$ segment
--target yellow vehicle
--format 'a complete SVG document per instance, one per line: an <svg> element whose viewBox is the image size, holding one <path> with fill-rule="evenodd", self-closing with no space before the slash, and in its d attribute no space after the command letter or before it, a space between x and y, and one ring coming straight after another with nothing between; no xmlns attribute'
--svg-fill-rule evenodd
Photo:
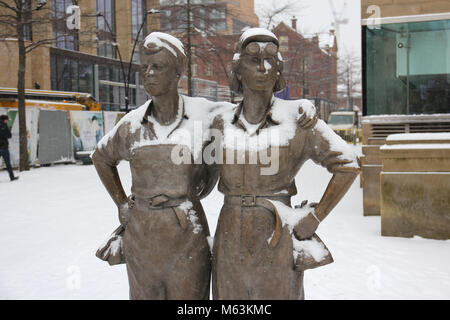
<svg viewBox="0 0 450 320"><path fill-rule="evenodd" d="M85 93L73 92L55 91L43 90L25 89L25 102L26 108L33 107L57 110L76 110L99 111L101 110L100 103L96 102L94 98L91 94ZM16 88L6 88L0 87L0 108L18 108L18 96Z"/></svg>
<svg viewBox="0 0 450 320"><path fill-rule="evenodd" d="M353 111L336 111L330 113L328 120L328 125L340 136L346 141L355 143L361 141L362 137L361 122L361 112Z"/></svg>

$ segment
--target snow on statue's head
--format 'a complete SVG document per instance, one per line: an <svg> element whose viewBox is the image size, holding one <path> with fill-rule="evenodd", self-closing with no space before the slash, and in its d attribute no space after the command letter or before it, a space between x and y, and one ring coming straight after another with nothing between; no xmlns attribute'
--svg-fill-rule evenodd
<svg viewBox="0 0 450 320"><path fill-rule="evenodd" d="M232 63L232 68L229 80L230 89L236 93L241 94L243 93L243 88L239 73L241 60L241 56L254 53L260 50L274 56L277 62L278 73L278 77L273 90L275 92L283 90L286 86L286 82L282 74L283 70L283 59L279 51L279 42L277 37L273 33L266 29L260 28L250 28L242 34L238 43L236 43L235 52Z"/></svg>
<svg viewBox="0 0 450 320"><path fill-rule="evenodd" d="M160 32L153 32L147 35L145 39L141 44L140 55L151 55L159 52L163 50L167 53L169 58L173 60L173 62L176 66L177 72L180 78L184 74L186 67L186 63L187 59L182 42L176 38L168 34Z"/></svg>

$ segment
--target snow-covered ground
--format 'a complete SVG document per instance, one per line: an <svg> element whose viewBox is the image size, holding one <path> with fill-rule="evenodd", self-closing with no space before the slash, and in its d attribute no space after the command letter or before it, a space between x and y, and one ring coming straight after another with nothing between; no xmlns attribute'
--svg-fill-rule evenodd
<svg viewBox="0 0 450 320"><path fill-rule="evenodd" d="M97 176L94 166L70 165L56 165L51 167L44 167L21 173L20 180L10 183L6 171L0 171L0 241L2 245L0 261L0 299L128 299L128 285L125 265L111 267L94 256L96 249L118 225L116 208ZM317 232L333 254L334 264L305 272L305 293L307 299L450 299L450 241L429 240L416 237L411 239L387 237L380 236L380 217L362 217L362 193L358 177L347 195L320 226ZM303 167L296 179L299 193L294 199L294 204L303 200L318 201L331 175L324 169L308 161ZM215 191L202 202L208 215L211 232L214 233L223 195ZM127 162L122 162L119 167L125 189L129 191L131 184L130 172Z"/></svg>

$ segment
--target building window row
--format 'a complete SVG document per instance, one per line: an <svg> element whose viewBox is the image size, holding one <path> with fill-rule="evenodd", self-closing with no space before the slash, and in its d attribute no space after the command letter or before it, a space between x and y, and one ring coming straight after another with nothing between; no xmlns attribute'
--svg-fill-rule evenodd
<svg viewBox="0 0 450 320"><path fill-rule="evenodd" d="M226 7L222 6L217 7L209 7L195 8L191 9L191 26L192 28L196 27L200 29L206 29L214 31L222 31L227 30L226 15L227 17ZM177 5L179 6L172 6L161 9L163 13L161 16L161 31L184 31L187 27L187 12L186 7Z"/></svg>
<svg viewBox="0 0 450 320"><path fill-rule="evenodd" d="M122 69L117 65L110 63L105 58L103 62L96 61L92 61L87 57L83 56L77 57L68 57L63 50L59 51L55 48L56 52L51 53L51 89L61 91L83 92L91 94L98 99L103 110L107 110L116 111L124 109L125 92ZM130 107L134 108L147 100L145 92L137 79L140 74L133 69L130 78ZM98 92L95 91L98 87Z"/></svg>
<svg viewBox="0 0 450 320"><path fill-rule="evenodd" d="M100 56L115 58L116 56L116 49L114 46L116 39L116 32L115 9L115 0L96 0L96 7L97 11L103 15L97 18L97 36L98 40L97 49L97 54Z"/></svg>

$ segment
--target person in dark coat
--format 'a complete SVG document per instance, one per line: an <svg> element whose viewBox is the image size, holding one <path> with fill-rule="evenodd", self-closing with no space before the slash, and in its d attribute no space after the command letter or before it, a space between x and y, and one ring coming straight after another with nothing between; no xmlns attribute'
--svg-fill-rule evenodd
<svg viewBox="0 0 450 320"><path fill-rule="evenodd" d="M8 116L4 115L0 115L0 157L3 157L6 167L10 177L10 180L13 181L18 179L18 177L15 177L11 166L10 159L10 155L8 147L9 147L8 139L10 139L12 135L10 130L7 124L8 119L9 120Z"/></svg>

